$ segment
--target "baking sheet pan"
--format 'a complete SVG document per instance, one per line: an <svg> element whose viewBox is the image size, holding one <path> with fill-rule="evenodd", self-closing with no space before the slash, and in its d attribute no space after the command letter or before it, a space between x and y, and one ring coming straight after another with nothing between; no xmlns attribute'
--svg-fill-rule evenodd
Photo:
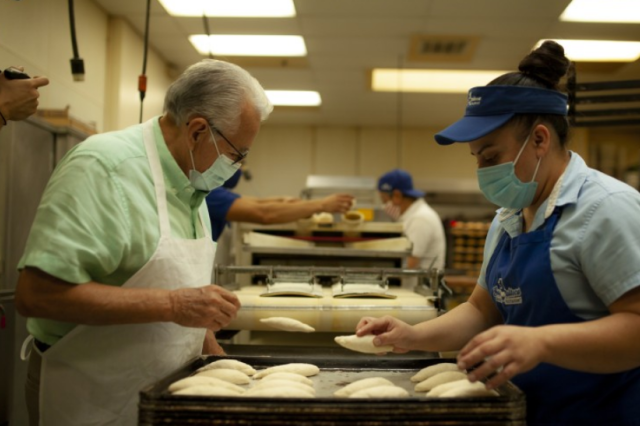
<svg viewBox="0 0 640 426"><path fill-rule="evenodd" d="M237 356L229 357L249 364L258 370L269 367L294 362L307 362L317 365L321 370L320 374L311 378L317 395L315 399L298 398L224 397L173 396L167 390L168 386L175 381L191 375L199 368L206 364L222 358L213 356L196 360L169 376L141 391L140 396L139 425L184 425L329 425L459 425L463 424L486 425L525 425L525 395L510 382L497 389L500 397L448 398L426 398L423 393L416 393L409 378L422 368L440 362L455 362L450 359L400 359L389 355L373 358L305 358L261 356ZM376 376L384 377L409 391L410 397L387 399L380 398L364 399L337 398L332 395L334 391L356 380Z"/></svg>

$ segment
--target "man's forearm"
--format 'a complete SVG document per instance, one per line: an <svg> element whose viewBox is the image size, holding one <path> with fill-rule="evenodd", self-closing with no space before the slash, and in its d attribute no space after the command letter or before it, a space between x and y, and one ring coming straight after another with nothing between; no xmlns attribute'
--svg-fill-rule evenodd
<svg viewBox="0 0 640 426"><path fill-rule="evenodd" d="M123 288L92 282L77 285L67 283L35 269L27 268L21 272L16 294L16 307L19 313L28 317L36 317L78 324L99 325L127 324L172 321L172 307L170 290L160 289Z"/></svg>

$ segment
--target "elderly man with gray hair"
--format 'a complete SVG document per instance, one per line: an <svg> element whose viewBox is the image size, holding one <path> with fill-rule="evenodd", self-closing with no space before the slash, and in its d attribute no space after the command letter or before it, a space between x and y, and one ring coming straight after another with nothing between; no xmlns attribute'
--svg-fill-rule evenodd
<svg viewBox="0 0 640 426"><path fill-rule="evenodd" d="M170 373L200 354L220 350L213 333L233 320L241 304L235 295L211 283L215 245L211 239L205 196L235 173L272 108L260 84L245 70L224 61L204 60L188 68L167 90L163 115L124 130L92 136L67 155L54 172L41 201L19 268L21 272L16 294L17 311L28 318L28 329L34 340L26 386L31 425L135 425L139 390Z"/></svg>

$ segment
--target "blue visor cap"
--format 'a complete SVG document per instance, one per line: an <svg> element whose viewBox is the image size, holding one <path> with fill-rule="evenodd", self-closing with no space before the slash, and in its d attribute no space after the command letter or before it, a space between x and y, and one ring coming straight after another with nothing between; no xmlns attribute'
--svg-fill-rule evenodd
<svg viewBox="0 0 640 426"><path fill-rule="evenodd" d="M418 190L413 187L413 181L411 175L406 171L399 169L395 169L381 176L378 182L378 190L382 192L390 193L397 189L404 195L414 198L421 198L426 194L422 191Z"/></svg>
<svg viewBox="0 0 640 426"><path fill-rule="evenodd" d="M476 140L488 134L502 126L517 114L548 114L567 115L567 96L557 91L532 87L495 85L471 88L468 93L468 102L464 117L435 135L435 139L439 145L448 145L457 142L467 142Z"/></svg>

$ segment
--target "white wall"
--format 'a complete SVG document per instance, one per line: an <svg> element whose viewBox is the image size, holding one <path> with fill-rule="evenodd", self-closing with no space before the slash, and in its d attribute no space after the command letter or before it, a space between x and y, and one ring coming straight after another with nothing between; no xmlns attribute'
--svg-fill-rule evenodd
<svg viewBox="0 0 640 426"><path fill-rule="evenodd" d="M475 178L475 162L466 144L441 147L434 142L433 135L438 129L405 129L399 138L395 128L288 126L269 126L268 120L263 126L251 150L247 164L255 178L250 184L242 180L238 187L238 192L245 195L259 196L298 195L305 185L306 177L311 174L351 176L372 176L376 178L394 168L400 167L410 172L416 182L421 181L448 179L470 180Z"/></svg>

